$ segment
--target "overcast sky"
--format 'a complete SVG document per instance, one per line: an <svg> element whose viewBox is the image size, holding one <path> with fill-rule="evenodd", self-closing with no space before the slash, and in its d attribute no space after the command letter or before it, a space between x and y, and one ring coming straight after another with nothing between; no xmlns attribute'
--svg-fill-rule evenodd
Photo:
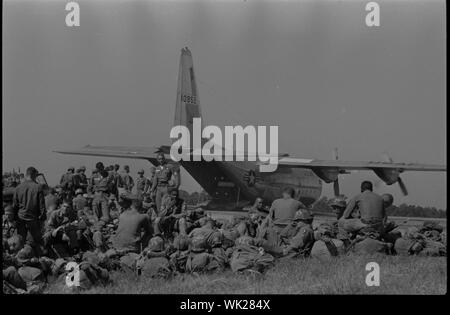
<svg viewBox="0 0 450 315"><path fill-rule="evenodd" d="M67 167L85 165L91 170L100 158L60 155L51 151L58 149L75 149L85 145L152 145L169 144L169 133L173 120L180 49L188 45L193 55L203 115L206 124L225 125L279 125L279 150L299 157L330 159L332 147L338 147L340 159L350 160L380 160L382 152L387 151L395 161L446 164L446 94L445 1L378 1L381 9L381 27L369 29L365 24L365 1L110 1L78 1L81 11L79 27L69 28L65 25L65 1L8 1L3 3L3 170L33 165L46 174L50 184L55 184ZM374 180L377 192L393 192L397 203L404 202L446 208L446 173L406 173L402 175L411 195L406 198L401 196L397 185L386 186L370 171L341 177L341 191L350 195L358 192L361 179ZM139 168L150 169L147 161L104 159L105 164L129 164L134 175ZM182 188L191 191L201 189L186 173L182 173ZM324 185L324 195L332 196L332 185Z"/></svg>

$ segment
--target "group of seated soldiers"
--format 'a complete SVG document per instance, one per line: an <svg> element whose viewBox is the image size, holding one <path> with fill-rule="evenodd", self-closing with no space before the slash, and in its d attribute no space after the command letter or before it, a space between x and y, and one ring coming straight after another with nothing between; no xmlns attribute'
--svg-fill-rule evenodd
<svg viewBox="0 0 450 315"><path fill-rule="evenodd" d="M151 196L144 194L136 194L126 191L118 195L108 192L107 186L100 180L90 193L80 188L70 198L61 191L47 188L45 198L48 203L45 224L42 228L42 244L29 243L14 231L14 215L12 207L8 206L4 209L5 216L3 226L3 268L4 292L41 292L46 283L54 281L63 282L68 272L65 267L71 260L80 264L81 288L89 288L94 285L110 282L109 271L120 270L150 277L170 277L180 273L193 273L223 271L228 268L235 272L253 271L262 272L279 259L302 258L310 256L327 259L351 251L362 253L413 254L446 255L444 243L446 238L440 225L428 223L421 229L403 234L395 231L396 225L387 221L386 210L394 201L391 195L377 196L370 187L362 185L361 194L347 202L343 197L336 197L331 204L337 220L323 223L313 227L313 216L309 209L293 197L295 193L292 188L284 188L282 198L275 200L270 208L265 207L263 198L257 198L254 204L228 221L214 220L200 208L190 210L179 196L177 187L168 187L158 207Z"/></svg>

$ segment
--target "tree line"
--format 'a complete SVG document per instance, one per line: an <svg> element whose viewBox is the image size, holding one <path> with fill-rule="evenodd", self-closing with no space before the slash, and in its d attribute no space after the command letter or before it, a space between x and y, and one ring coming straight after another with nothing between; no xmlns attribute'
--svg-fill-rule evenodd
<svg viewBox="0 0 450 315"><path fill-rule="evenodd" d="M414 205L410 205L403 203L397 206L395 205L390 206L387 210L387 216L412 217L438 218L446 218L446 210L440 209L435 208L437 207L425 207ZM313 206L311 210L321 212L333 212L329 204L332 201L326 197L321 197Z"/></svg>

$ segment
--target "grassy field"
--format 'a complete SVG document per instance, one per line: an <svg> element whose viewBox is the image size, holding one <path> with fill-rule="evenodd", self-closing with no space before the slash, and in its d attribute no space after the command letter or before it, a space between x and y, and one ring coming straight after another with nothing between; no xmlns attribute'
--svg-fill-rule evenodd
<svg viewBox="0 0 450 315"><path fill-rule="evenodd" d="M113 283L105 287L95 287L82 293L95 294L244 294L445 294L447 290L447 257L408 257L379 255L373 256L358 256L350 255L335 258L330 261L320 261L312 258L280 261L263 275L251 274L234 274L229 270L221 274L198 275L180 275L168 280L138 277L133 274L117 272L112 275ZM380 267L380 287L368 287L365 283L365 279L368 272L364 268L368 262L377 262ZM61 285L53 285L48 288L46 293L68 293Z"/></svg>

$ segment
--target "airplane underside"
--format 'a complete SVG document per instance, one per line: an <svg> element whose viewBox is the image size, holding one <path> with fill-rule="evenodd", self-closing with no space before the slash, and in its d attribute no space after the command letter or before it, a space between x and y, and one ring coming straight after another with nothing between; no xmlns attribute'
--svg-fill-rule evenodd
<svg viewBox="0 0 450 315"><path fill-rule="evenodd" d="M307 169L284 168L272 173L259 173L257 165L253 162L226 162L216 161L208 162L204 161L194 162L185 162L181 161L180 163L186 170L212 198L206 207L210 210L230 210L241 209L246 206L252 204L257 197L262 197L265 203L270 205L273 200L281 197L282 190L287 186L294 188L296 192L295 198L299 200L306 205L310 205L320 197L322 189L322 184L320 179L311 171Z"/></svg>

